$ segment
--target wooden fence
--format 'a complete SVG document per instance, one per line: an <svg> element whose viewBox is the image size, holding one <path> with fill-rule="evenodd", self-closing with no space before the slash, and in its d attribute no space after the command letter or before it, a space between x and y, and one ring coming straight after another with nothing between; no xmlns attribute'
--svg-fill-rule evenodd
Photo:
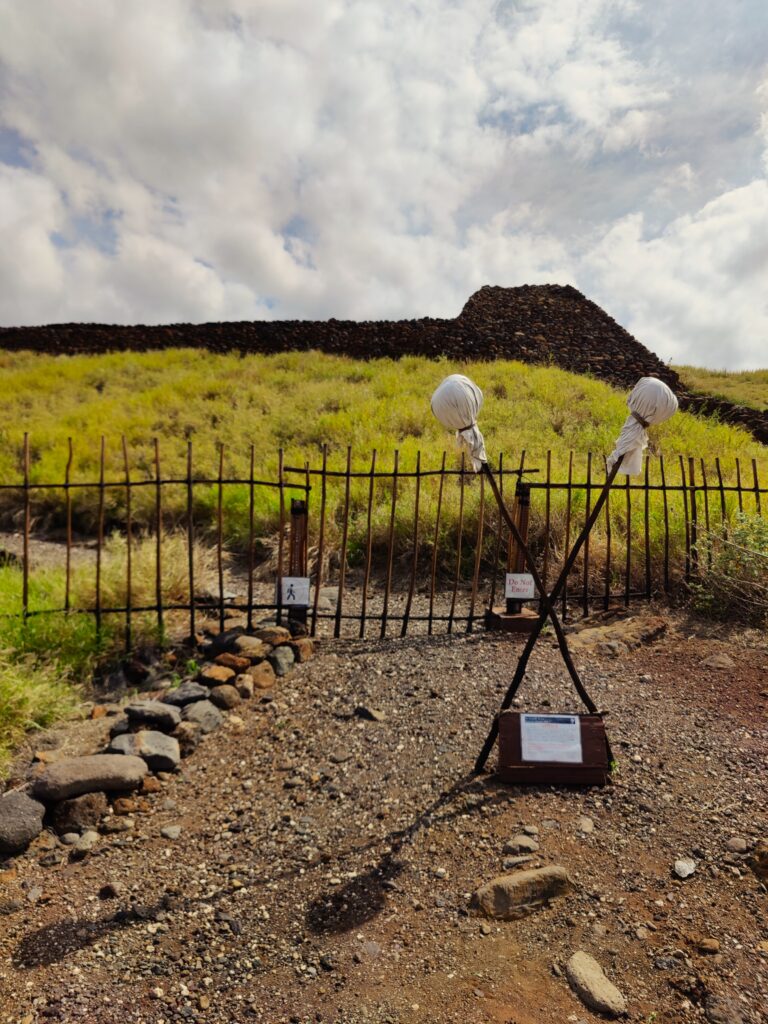
<svg viewBox="0 0 768 1024"><path fill-rule="evenodd" d="M122 471L109 477L102 440L96 480L74 480L71 442L63 480L47 483L32 472L29 440L25 439L21 480L0 482L0 512L18 524L20 550L11 569L20 576L18 607L5 611L1 618L62 614L92 616L98 630L119 616L128 649L151 620L157 631L194 634L201 624L222 629L236 620L251 628L266 612L284 621L277 579L297 573L296 539L291 537L290 501L301 500L307 508L305 546L312 583L306 621L311 635L365 637L472 630L488 609L503 602L504 573L516 555L484 480L445 452L438 466L425 467L418 452L406 466L397 451L383 458L376 451L357 469L350 449L331 460L326 448L319 464L290 465L279 452L274 472L256 473L254 449L248 454L246 472L225 473L226 447L220 446L216 474L196 474L192 443L187 444L185 472L163 477L158 443L140 473L133 469L125 441L121 442ZM702 537L725 536L736 513L763 515L767 497L757 461L706 464L699 458L651 456L637 478L619 477L562 595L563 617L677 592L693 581L713 549ZM556 457L549 451L534 466L523 452L494 462L494 473L509 505L517 510L515 494L530 493L530 544L545 586L554 580L605 479L605 460L592 455ZM53 506L63 534L60 597L36 606L32 585L40 571L34 565L35 521ZM169 596L164 558L171 533L186 549L184 593ZM109 540L122 537L120 602L105 601L103 581L105 558L115 559ZM203 542L215 561L215 592L201 595L196 574L195 546ZM91 524L90 563L75 570L73 518ZM135 557L141 548L145 575L147 546L152 547L153 586L148 600L146 577L137 596ZM87 571L92 578L92 601L74 600L73 579ZM271 560L265 561L265 538L270 538Z"/></svg>

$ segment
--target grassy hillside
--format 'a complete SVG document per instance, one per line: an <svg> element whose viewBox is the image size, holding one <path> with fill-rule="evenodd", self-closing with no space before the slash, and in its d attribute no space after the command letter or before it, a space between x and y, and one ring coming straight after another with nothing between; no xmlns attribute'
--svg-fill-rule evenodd
<svg viewBox="0 0 768 1024"><path fill-rule="evenodd" d="M693 392L712 395L739 404L757 409L763 412L768 411L768 370L742 371L716 371L688 366L677 366L673 367L679 374L684 384Z"/></svg>
<svg viewBox="0 0 768 1024"><path fill-rule="evenodd" d="M475 379L487 396L481 420L492 462L504 451L507 465L516 465L525 449L527 464L543 467L550 450L553 479L566 480L569 452L575 452L574 480L584 480L586 452L594 452L594 483L602 478L602 456L609 452L626 415L625 395L601 382L554 368L507 362L458 365L415 358L361 362L315 353L289 353L271 356L214 355L194 350L64 357L0 353L0 485L22 482L24 432L30 433L32 483L63 482L72 437L72 482L97 480L101 435L106 437L106 478L123 479L122 434L127 438L132 480L149 479L154 472L153 438L159 438L162 476L184 476L188 441L193 442L196 477L217 476L219 444L226 444L225 475L246 475L252 445L257 476L275 478L278 448L284 448L287 464L320 466L325 443L331 468L343 469L350 444L354 469L367 470L375 447L380 471L390 471L398 449L401 470L413 470L419 452L422 468L438 468L446 450L449 465L458 465L454 442L429 413L429 396L445 374L461 370ZM0 655L0 760L23 728L43 724L73 703L66 679L85 680L94 661L108 653L111 636L107 630L99 646L89 617L42 615L27 622L3 618L4 655ZM768 475L766 450L740 430L682 413L653 432L653 454L664 453L671 483L680 482L677 454L692 455L710 465L720 457L726 482L733 480L737 455L745 468L754 456L764 481ZM124 600L125 541L118 533L124 517L124 490L118 486L107 491L106 528L118 531L108 540L104 569L106 604ZM224 535L229 548L243 550L247 533L248 487L237 484L225 489ZM217 487L202 484L195 486L195 517L199 541L197 580L202 577L216 515ZM444 491L438 546L447 567L454 564L459 516L459 488L455 476ZM349 562L359 566L364 556L368 481L360 478L351 485ZM163 585L168 599L184 599L186 559L183 537L167 538ZM150 538L138 536L134 556L134 599L153 600L154 548ZM34 608L62 607L64 582L60 569L32 575L29 605ZM627 528L624 497L612 503L614 544L620 544L628 527L633 543L642 544L642 493L630 492L631 522ZM32 512L36 531L64 522L64 491L33 491ZM401 553L412 544L414 480L402 479L399 486L395 537ZM425 479L420 496L421 543L426 561L433 542L439 477ZM374 490L373 549L381 555L389 527L391 486L381 479ZM274 536L279 516L276 490L257 490L256 535ZM20 608L21 581L18 566L0 566L0 616ZM563 554L566 491L553 491L551 503L551 557L555 565ZM464 552L469 561L479 510L479 482L469 479L464 496ZM326 551L338 544L344 487L340 479L329 483ZM72 490L75 526L87 534L96 522L96 491ZM155 526L153 488L135 490L132 511L138 534ZM673 534L672 561L682 559L683 507L680 495L671 497L668 511ZM185 488L173 486L163 496L167 530L184 519ZM650 502L652 556L657 565L663 544L663 512L658 491ZM0 491L0 514L7 526L20 524L21 492L13 487ZM71 597L74 609L94 603L91 570L74 574ZM535 491L530 536L541 551L543 497ZM592 572L602 571L605 540L601 521L592 541ZM584 494L573 492L574 523L584 516ZM319 493L313 490L314 531ZM114 622L113 639L120 640L120 623ZM614 552L613 574L623 571Z"/></svg>

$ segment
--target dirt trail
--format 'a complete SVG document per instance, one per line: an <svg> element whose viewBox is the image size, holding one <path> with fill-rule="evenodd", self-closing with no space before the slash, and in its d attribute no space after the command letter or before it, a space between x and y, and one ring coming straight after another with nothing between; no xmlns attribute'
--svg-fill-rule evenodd
<svg viewBox="0 0 768 1024"><path fill-rule="evenodd" d="M265 1022L540 1024L599 1020L571 993L562 969L576 948L592 953L627 998L630 1021L757 1023L768 1019L768 923L766 893L748 865L748 855L729 851L728 840L741 837L748 848L768 836L768 648L759 637L701 638L680 618L656 641L612 656L602 636L582 638L575 658L598 705L605 708L620 771L612 788L581 791L512 788L467 776L513 667L515 642L487 635L393 641L325 642L317 656L280 682L272 700L249 702L185 762L123 834L105 837L85 861L44 868L45 832L26 854L9 862L1 881L23 906L3 919L0 940L0 1021ZM527 824L540 846L529 865L563 864L577 885L572 895L516 922L487 922L469 911L469 893L502 871L504 843ZM529 710L578 710L556 650L544 643L535 654L521 697ZM70 749L92 747L109 725L92 721L60 730ZM684 882L672 877L678 858L693 858L697 870ZM733 668L706 668L706 659L727 652ZM168 824L182 827L177 841L160 835ZM359 707L380 712L380 722L359 715ZM106 883L114 885L115 898L98 898Z"/></svg>

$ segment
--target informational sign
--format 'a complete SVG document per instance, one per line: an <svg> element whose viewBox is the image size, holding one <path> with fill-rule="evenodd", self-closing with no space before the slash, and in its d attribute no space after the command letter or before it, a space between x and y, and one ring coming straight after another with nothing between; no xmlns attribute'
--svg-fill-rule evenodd
<svg viewBox="0 0 768 1024"><path fill-rule="evenodd" d="M523 761L544 762L583 763L580 722L578 716L568 715L544 715L522 714L521 719L521 755Z"/></svg>
<svg viewBox="0 0 768 1024"><path fill-rule="evenodd" d="M533 576L527 573L506 573L505 597L510 599L525 600L531 600L535 598L535 587Z"/></svg>
<svg viewBox="0 0 768 1024"><path fill-rule="evenodd" d="M292 606L307 607L309 604L310 588L310 582L309 578L301 577L283 577L281 580L281 604L288 606Z"/></svg>

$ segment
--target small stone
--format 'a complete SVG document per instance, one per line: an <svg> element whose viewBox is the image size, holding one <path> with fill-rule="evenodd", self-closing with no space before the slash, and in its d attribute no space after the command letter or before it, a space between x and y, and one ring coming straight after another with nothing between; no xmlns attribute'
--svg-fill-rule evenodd
<svg viewBox="0 0 768 1024"><path fill-rule="evenodd" d="M234 685L226 684L212 687L210 691L210 698L211 702L221 709L228 710L238 705L241 700L240 694Z"/></svg>
<svg viewBox="0 0 768 1024"><path fill-rule="evenodd" d="M186 681L176 688L168 691L162 702L180 708L190 703L208 698L208 688L197 682L191 681Z"/></svg>
<svg viewBox="0 0 768 1024"><path fill-rule="evenodd" d="M539 843L533 838L522 833L514 836L504 844L502 854L520 854L533 853L539 851Z"/></svg>
<svg viewBox="0 0 768 1024"><path fill-rule="evenodd" d="M720 950L720 945L719 941L713 938L706 937L699 939L696 945L698 951L703 954L713 955L718 953Z"/></svg>
<svg viewBox="0 0 768 1024"><path fill-rule="evenodd" d="M258 663L264 659L270 650L270 646L260 639L255 636L244 635L237 638L234 644L235 649L240 656L247 658L250 664Z"/></svg>
<svg viewBox="0 0 768 1024"><path fill-rule="evenodd" d="M438 867L434 869L434 876L439 879L448 879L448 871L443 867Z"/></svg>
<svg viewBox="0 0 768 1024"><path fill-rule="evenodd" d="M141 793L147 795L155 794L162 791L162 784L158 779L152 776L146 776L141 785ZM174 731L174 736L176 732Z"/></svg>
<svg viewBox="0 0 768 1024"><path fill-rule="evenodd" d="M73 845L77 842L80 837L80 832L64 832L60 837L62 844L69 846Z"/></svg>
<svg viewBox="0 0 768 1024"><path fill-rule="evenodd" d="M214 660L217 665L223 666L232 670L236 673L242 673L247 671L250 667L250 658L245 656L228 652L224 652L216 656Z"/></svg>
<svg viewBox="0 0 768 1024"><path fill-rule="evenodd" d="M252 699L255 687L254 679L250 673L237 675L234 684L238 693L242 699Z"/></svg>
<svg viewBox="0 0 768 1024"><path fill-rule="evenodd" d="M534 858L530 855L520 855L518 856L504 857L502 865L505 870L511 870L523 864L531 862Z"/></svg>
<svg viewBox="0 0 768 1024"><path fill-rule="evenodd" d="M589 816L581 816L578 820L577 828L580 833L589 834L594 831L594 822Z"/></svg>
<svg viewBox="0 0 768 1024"><path fill-rule="evenodd" d="M13 854L21 852L42 830L43 817L45 813L44 806L20 790L14 790L0 797L0 853Z"/></svg>
<svg viewBox="0 0 768 1024"><path fill-rule="evenodd" d="M154 729L164 732L172 732L181 720L180 710L170 703L148 700L127 705L124 710L131 726L145 726L150 729Z"/></svg>
<svg viewBox="0 0 768 1024"><path fill-rule="evenodd" d="M348 761L352 758L351 752L345 749L332 752L327 759L334 764L342 764Z"/></svg>
<svg viewBox="0 0 768 1024"><path fill-rule="evenodd" d="M480 934L486 936L490 935L492 931L491 926L487 922L483 922L480 926Z"/></svg>
<svg viewBox="0 0 768 1024"><path fill-rule="evenodd" d="M741 837L733 837L728 840L726 845L728 850L735 853L746 853L748 849L748 845L745 839Z"/></svg>
<svg viewBox="0 0 768 1024"><path fill-rule="evenodd" d="M635 935L637 939L641 941L645 941L649 938L650 934L649 930L645 926L640 926L635 929Z"/></svg>
<svg viewBox="0 0 768 1024"><path fill-rule="evenodd" d="M704 1004L704 1015L709 1024L748 1024L750 1019L745 1010L734 997L722 996L711 993L707 993Z"/></svg>
<svg viewBox="0 0 768 1024"><path fill-rule="evenodd" d="M696 871L697 865L694 860L687 858L675 860L673 871L674 875L681 879L685 879L691 876Z"/></svg>
<svg viewBox="0 0 768 1024"><path fill-rule="evenodd" d="M211 1000L209 996L205 994L199 995L198 1004L200 1009L205 1010L209 1009L211 1005Z"/></svg>
<svg viewBox="0 0 768 1024"><path fill-rule="evenodd" d="M117 881L108 881L99 889L98 894L99 898L103 900L117 899L123 894L123 887L121 883Z"/></svg>
<svg viewBox="0 0 768 1024"><path fill-rule="evenodd" d="M52 823L56 832L60 834L80 831L97 826L108 809L107 796L102 792L84 794L61 802L54 809L52 817Z"/></svg>
<svg viewBox="0 0 768 1024"><path fill-rule="evenodd" d="M386 715L383 711L361 705L355 708L354 714L361 719L380 723L386 721Z"/></svg>
<svg viewBox="0 0 768 1024"><path fill-rule="evenodd" d="M118 754L100 754L84 757L63 759L47 767L34 782L34 795L45 801L58 801L89 792L131 790L139 786L147 772L147 765L142 758Z"/></svg>
<svg viewBox="0 0 768 1024"><path fill-rule="evenodd" d="M272 667L277 677L281 677L287 674L293 666L295 659L294 653L290 646L286 645L282 645L274 648L272 652L267 656L267 660Z"/></svg>
<svg viewBox="0 0 768 1024"><path fill-rule="evenodd" d="M235 678L236 673L233 669L220 665L211 665L202 669L198 676L198 681L202 684L211 687L223 684L228 683Z"/></svg>
<svg viewBox="0 0 768 1024"><path fill-rule="evenodd" d="M314 652L314 644L312 639L308 637L297 638L291 641L290 646L294 654L297 663L303 663L309 660L312 656Z"/></svg>
<svg viewBox="0 0 768 1024"><path fill-rule="evenodd" d="M78 837L76 841L71 848L71 859L76 860L83 859L94 847L98 843L100 836L96 831L88 830Z"/></svg>
<svg viewBox="0 0 768 1024"><path fill-rule="evenodd" d="M289 643L292 638L289 630L284 627L274 625L260 628L254 631L254 636L265 643L275 646Z"/></svg>
<svg viewBox="0 0 768 1024"><path fill-rule="evenodd" d="M161 828L161 836L170 840L178 840L182 832L181 826L177 825L168 825Z"/></svg>
<svg viewBox="0 0 768 1024"><path fill-rule="evenodd" d="M264 661L252 667L250 673L255 688L261 690L271 689L275 685L276 677L275 672L271 664L266 661Z"/></svg>
<svg viewBox="0 0 768 1024"><path fill-rule="evenodd" d="M626 1001L623 995L606 977L599 963L590 955L582 951L578 951L569 958L566 967L566 972L569 983L577 995L587 1007L612 1018L622 1015L627 1012Z"/></svg>
<svg viewBox="0 0 768 1024"><path fill-rule="evenodd" d="M181 756L179 744L176 738L154 730L143 730L136 733L115 737L110 743L108 752L141 757L153 772L161 771L172 772L177 769L180 762Z"/></svg>
<svg viewBox="0 0 768 1024"><path fill-rule="evenodd" d="M180 751L182 758L189 756L198 746L203 736L203 730L198 722L184 720L174 731L174 736L179 743Z"/></svg>
<svg viewBox="0 0 768 1024"><path fill-rule="evenodd" d="M185 706L182 713L184 720L197 723L205 734L209 733L220 727L223 723L223 718L220 711L209 700L201 701Z"/></svg>
<svg viewBox="0 0 768 1024"><path fill-rule="evenodd" d="M544 868L523 870L504 876L500 876L479 888L472 896L471 905L485 913L489 917L511 920L532 909L552 899L565 895L572 887L572 883L565 869L560 866L552 865Z"/></svg>
<svg viewBox="0 0 768 1024"><path fill-rule="evenodd" d="M736 668L736 663L729 655L724 652L717 652L712 655L701 662L699 667L721 670L726 670Z"/></svg>
<svg viewBox="0 0 768 1024"><path fill-rule="evenodd" d="M534 825L525 825L521 828L523 833L528 836L534 837L538 836L539 832L539 828Z"/></svg>

